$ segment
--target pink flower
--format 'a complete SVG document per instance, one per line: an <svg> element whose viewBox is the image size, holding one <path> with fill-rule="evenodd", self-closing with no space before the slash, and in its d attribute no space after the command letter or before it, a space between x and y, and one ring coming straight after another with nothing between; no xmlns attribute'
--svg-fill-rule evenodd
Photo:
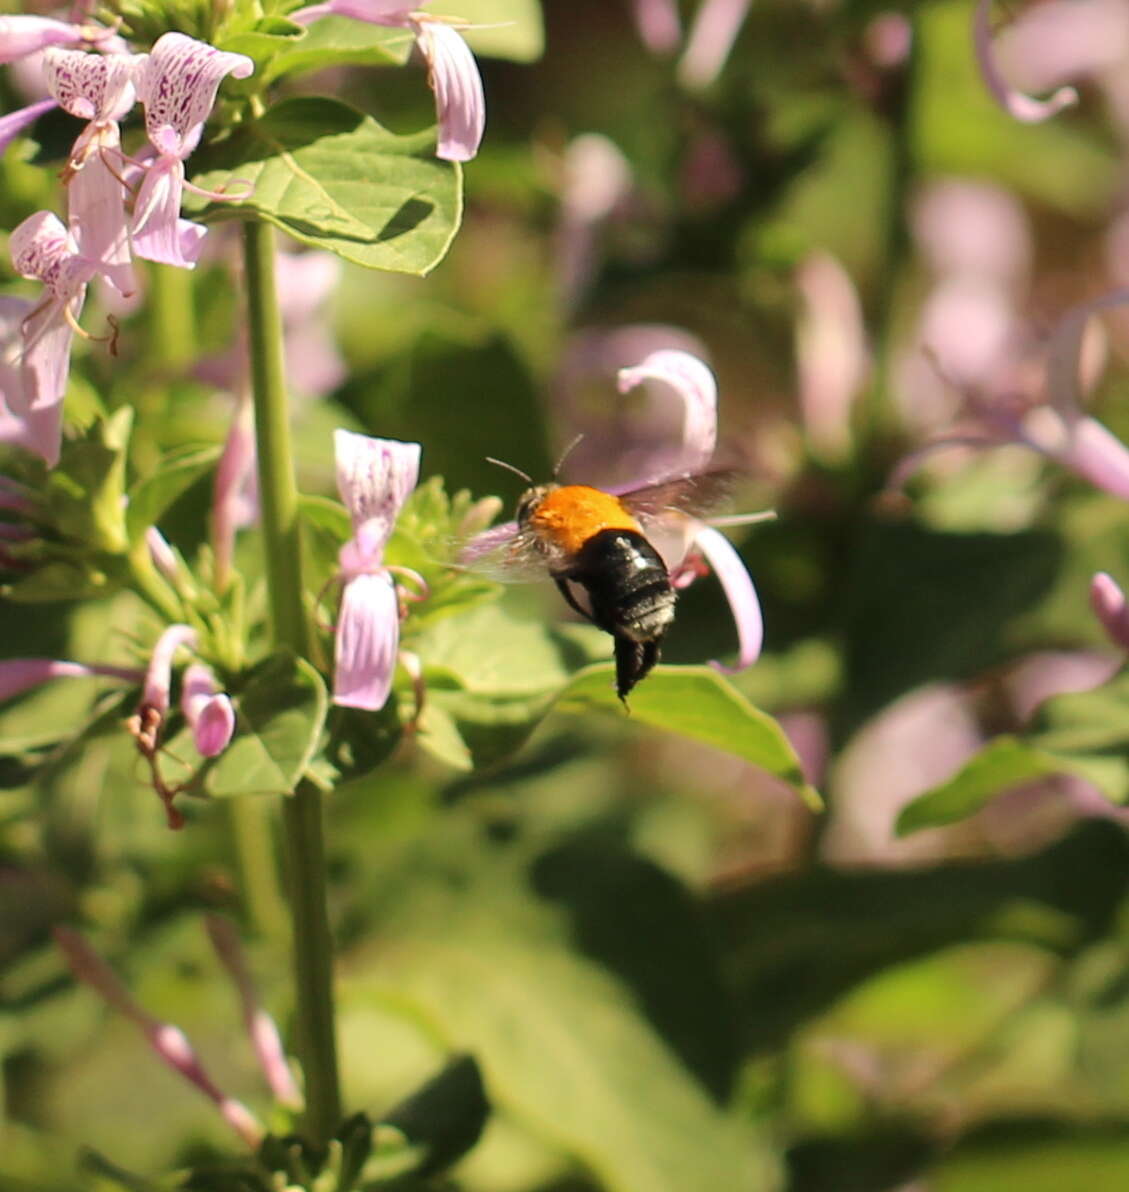
<svg viewBox="0 0 1129 1192"><path fill-rule="evenodd" d="M673 0L631 0L632 15L641 40L652 53L665 54L673 51L681 37L681 25L677 3Z"/></svg>
<svg viewBox="0 0 1129 1192"><path fill-rule="evenodd" d="M31 15L0 15L0 64L7 64L52 46L74 45L90 39L90 34L100 32L105 36L111 36L110 32L49 18Z"/></svg>
<svg viewBox="0 0 1129 1192"><path fill-rule="evenodd" d="M193 663L186 670L182 685L181 708L192 732L196 749L205 759L217 756L226 749L232 738L235 726L235 714L230 698L220 690L211 670L203 664Z"/></svg>
<svg viewBox="0 0 1129 1192"><path fill-rule="evenodd" d="M125 208L127 190L121 179L123 163L118 122L132 107L136 99L132 79L135 66L134 56L122 54L103 55L53 48L44 55L44 74L51 94L67 112L90 122L73 146L64 178L67 184L69 226L80 252L124 295L135 289Z"/></svg>
<svg viewBox="0 0 1129 1192"><path fill-rule="evenodd" d="M439 129L437 156L448 161L468 161L476 155L483 136L485 124L485 101L480 74L471 51L457 31L444 20L406 7L398 0L327 0L288 14L290 20L305 26L324 16L336 15L387 27L403 28L411 31L428 67L428 82L435 94Z"/></svg>
<svg viewBox="0 0 1129 1192"><path fill-rule="evenodd" d="M135 1024L160 1060L176 1072L207 1097L248 1147L256 1148L262 1140L264 1132L262 1126L241 1102L224 1094L204 1068L186 1035L176 1026L160 1021L137 1002L106 963L77 932L58 925L54 930L54 937L76 979L90 986L115 1010Z"/></svg>
<svg viewBox="0 0 1129 1192"><path fill-rule="evenodd" d="M4 152L13 139L34 123L42 115L57 106L55 99L44 99L4 116L0 118L0 153Z"/></svg>
<svg viewBox="0 0 1129 1192"><path fill-rule="evenodd" d="M1045 100L1040 100L1027 95L1011 86L1004 77L996 60L990 23L992 0L977 0L973 18L974 47L982 75L991 95L1002 108L1019 121L1027 123L1038 123L1050 118L1066 107L1075 104L1079 98L1073 87L1061 87Z"/></svg>
<svg viewBox="0 0 1129 1192"><path fill-rule="evenodd" d="M94 677L109 677L131 682L139 682L143 676L142 672L134 668L100 665L89 665L68 661L39 658L16 658L0 661L0 703L55 678Z"/></svg>
<svg viewBox="0 0 1129 1192"><path fill-rule="evenodd" d="M688 35L686 48L678 65L678 78L683 85L692 89L705 89L715 80L725 63L747 14L750 0L702 0Z"/></svg>
<svg viewBox="0 0 1129 1192"><path fill-rule="evenodd" d="M717 437L717 392L715 376L703 360L683 351L664 349L652 353L636 366L619 370L618 389L624 394L643 384L675 396L683 405L681 442L656 452L634 487L655 484L705 471L712 459ZM723 667L716 661L711 665L732 672L743 670L758 659L763 643L763 622L759 601L751 578L741 558L728 539L709 523L673 511L666 519L666 532L649 530L652 540L667 562L675 588L687 586L700 572L693 555L703 554L720 581L734 617L739 639L738 659L735 667ZM738 524L761 519L764 515L740 516L716 520L716 524Z"/></svg>
<svg viewBox="0 0 1129 1192"><path fill-rule="evenodd" d="M198 145L205 122L214 104L219 85L227 74L246 79L255 69L252 60L244 55L219 51L210 45L178 33L166 33L155 44L149 56L139 56L135 79L138 95L145 109L146 131L155 155L148 163L134 207L132 231L134 253L145 259L190 268L195 264L206 227L180 218L180 209L185 180L184 161ZM226 197L207 192L210 198Z"/></svg>
<svg viewBox="0 0 1129 1192"><path fill-rule="evenodd" d="M400 611L397 587L393 572L383 563L383 553L401 507L418 482L420 444L373 438L339 429L334 433L338 490L353 522L353 537L340 551L341 577L344 581L336 634L334 692L335 704L377 711L387 703L398 652Z"/></svg>
<svg viewBox="0 0 1129 1192"><path fill-rule="evenodd" d="M1111 642L1124 650L1129 650L1129 607L1122 589L1107 573L1100 572L1095 574L1091 582L1090 595L1092 609L1104 628Z"/></svg>
<svg viewBox="0 0 1129 1192"><path fill-rule="evenodd" d="M60 444L58 434L48 435L52 427L58 428L68 374L71 342L84 301L87 284L97 269L79 253L76 243L54 214L39 211L23 221L10 235L10 248L15 269L22 276L43 282L46 293L42 300L21 318L18 351L14 342L10 342L4 358L19 367L6 370L4 400L9 413L36 425L28 435L50 467L57 463Z"/></svg>

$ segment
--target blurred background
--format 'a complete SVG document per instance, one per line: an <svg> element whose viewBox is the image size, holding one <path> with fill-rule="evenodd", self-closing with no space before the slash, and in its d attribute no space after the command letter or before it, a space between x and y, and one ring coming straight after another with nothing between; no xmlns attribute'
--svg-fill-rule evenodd
<svg viewBox="0 0 1129 1192"><path fill-rule="evenodd" d="M737 509L776 509L776 521L733 532L764 603L766 655L733 683L782 722L828 807L816 815L783 786L731 756L610 716L551 715L516 752L464 739L428 752L401 741L388 765L336 793L329 814L346 1104L378 1108L405 1096L456 1050L478 1057L495 1110L482 1141L450 1177L465 1192L972 1192L1129 1187L1129 846L1123 814L1078 774L1016 783L959 822L896 836L898 813L1002 734L1025 734L1048 698L1114 684L1124 658L1088 605L1095 570L1129 582L1125 500L1015 440L1050 398L1049 345L1064 313L1129 282L1125 168L1129 123L1129 1L1047 0L996 7L993 48L1006 79L1033 94L1074 83L1080 102L1043 124L1020 124L993 102L975 60L970 0L764 0L731 9L733 46L701 26L711 0L652 7L639 0L497 0L514 24L477 33L489 109L486 142L466 171L466 218L447 259L425 280L328 263L287 287L302 487L332 493L332 427L422 441L424 474L512 505L523 484L484 462L494 455L540 478L579 431L565 475L599 482L653 426L613 390L615 369L667 344L703 354L719 377L721 452L742 470ZM97 1186L75 1172L76 1149L90 1144L131 1170L161 1172L229 1148L223 1124L199 1094L159 1067L134 1029L71 981L48 933L58 921L83 925L148 1010L185 1028L220 1085L267 1115L233 990L206 944L201 911L235 908L240 880L225 806L196 809L188 832L170 834L114 721L73 748L57 732L91 708L91 689L56 683L0 712L0 1046L6 1119L0 1139L0 1187L52 1192ZM193 280L194 358L175 361L132 332L140 447L223 440L234 404L221 370L237 308L223 237ZM100 658L135 632L136 610L122 593L99 603L4 606L3 654ZM417 69L342 69L287 86L346 98L397 132L430 124L433 100ZM1129 434L1129 308L1111 308L1086 328L1079 371L1088 415ZM717 581L703 578L684 593L663 659L678 664L733 656L736 635ZM52 176L23 153L0 165L0 210L5 228L49 200ZM286 956L262 930L249 933L250 960L268 1008L286 1022ZM206 538L209 485L201 482L180 499L161 529L187 555ZM1114 699L1088 712L1106 764L1125 770L1127 705ZM108 359L87 349L76 364L67 406L81 422L90 392L114 392ZM520 616L564 619L554 592L513 595ZM913 454L946 435L993 445ZM249 540L238 565L251 578L258 566ZM279 921L268 891L256 922Z"/></svg>

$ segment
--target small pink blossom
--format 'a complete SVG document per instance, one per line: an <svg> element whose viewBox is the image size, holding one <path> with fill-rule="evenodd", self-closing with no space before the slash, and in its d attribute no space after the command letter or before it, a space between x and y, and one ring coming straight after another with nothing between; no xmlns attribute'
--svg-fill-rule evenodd
<svg viewBox="0 0 1129 1192"><path fill-rule="evenodd" d="M418 482L420 444L373 438L338 429L335 438L338 489L353 524L353 538L340 549L341 578L344 582L336 634L334 689L335 704L377 711L388 701L398 651L400 614L397 587L393 574L383 562L383 553L401 507Z"/></svg>
<svg viewBox="0 0 1129 1192"><path fill-rule="evenodd" d="M136 90L145 110L146 131L155 155L147 164L134 207L132 230L134 253L146 259L189 268L194 266L206 229L201 225L180 218L181 195L186 184L184 162L198 144L221 82L229 74L236 78L247 78L255 67L246 55L225 52L179 33L166 33L157 41L149 55L139 57L135 77Z"/></svg>
<svg viewBox="0 0 1129 1192"><path fill-rule="evenodd" d="M230 697L220 689L210 668L200 663L193 663L186 670L182 685L181 707L194 739L197 750L204 758L212 758L222 753L231 741L235 727L235 714Z"/></svg>
<svg viewBox="0 0 1129 1192"><path fill-rule="evenodd" d="M0 661L0 703L55 678L98 677L114 678L134 683L142 681L143 672L135 668L101 665L89 665L68 661L39 658L15 658Z"/></svg>
<svg viewBox="0 0 1129 1192"><path fill-rule="evenodd" d="M9 413L19 418L61 421L60 411L67 381L72 338L85 298L87 285L95 272L95 266L80 254L74 240L54 214L39 211L18 224L9 237L14 268L22 276L44 283L45 297L24 316L20 324L18 356L14 355L14 345L10 343L4 358L19 367L6 378L11 387L3 396ZM36 433L37 448L50 467L58 461L59 437L47 442Z"/></svg>
<svg viewBox="0 0 1129 1192"><path fill-rule="evenodd" d="M288 19L305 26L324 16L337 15L373 24L410 30L427 65L429 85L435 94L439 129L437 157L451 161L468 161L477 154L485 128L485 101L481 77L472 53L459 33L445 20L404 6L399 0L329 0L288 13Z"/></svg>
<svg viewBox="0 0 1129 1192"><path fill-rule="evenodd" d="M262 1140L264 1131L254 1116L242 1103L224 1094L205 1070L186 1036L178 1027L161 1021L140 1006L106 963L77 932L58 925L54 930L54 937L76 979L90 986L115 1010L136 1025L159 1059L187 1080L215 1105L224 1119L250 1148L256 1148Z"/></svg>
<svg viewBox="0 0 1129 1192"><path fill-rule="evenodd" d="M1129 650L1129 609L1123 591L1113 578L1106 573L1100 572L1095 574L1091 582L1090 595L1092 609L1105 630L1111 642L1125 650Z"/></svg>
<svg viewBox="0 0 1129 1192"><path fill-rule="evenodd" d="M52 46L75 45L81 43L86 37L86 31L83 26L50 18L31 15L0 15L0 64L7 64Z"/></svg>

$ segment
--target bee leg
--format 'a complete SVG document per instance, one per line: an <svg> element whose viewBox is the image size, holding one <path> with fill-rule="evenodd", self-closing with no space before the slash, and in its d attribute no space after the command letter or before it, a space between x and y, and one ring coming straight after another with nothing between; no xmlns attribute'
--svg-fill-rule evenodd
<svg viewBox="0 0 1129 1192"><path fill-rule="evenodd" d="M572 594L567 582L564 578L553 577L557 588L568 605L586 620L600 628L604 628L595 621L591 612L582 607Z"/></svg>

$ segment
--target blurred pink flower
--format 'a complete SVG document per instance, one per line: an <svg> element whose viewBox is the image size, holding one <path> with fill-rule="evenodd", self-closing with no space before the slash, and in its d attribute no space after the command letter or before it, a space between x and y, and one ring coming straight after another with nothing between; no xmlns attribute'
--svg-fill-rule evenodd
<svg viewBox="0 0 1129 1192"><path fill-rule="evenodd" d="M435 95L439 130L437 156L448 161L468 161L476 155L483 136L485 124L485 101L480 73L472 53L461 36L446 18L432 16L403 5L402 0L326 0L326 2L304 7L288 14L288 19L306 26L324 16L337 15L373 24L410 30L428 67L428 82Z"/></svg>
<svg viewBox="0 0 1129 1192"><path fill-rule="evenodd" d="M854 401L868 377L869 357L861 305L850 276L836 258L823 252L810 254L796 271L796 284L803 304L796 326L796 359L800 411L805 432L814 454L828 461L842 460L849 451L851 439L850 417Z"/></svg>
<svg viewBox="0 0 1129 1192"><path fill-rule="evenodd" d="M257 1148L265 1134L262 1126L243 1103L224 1094L204 1068L190 1042L182 1030L153 1016L138 1003L106 963L76 931L58 925L53 932L55 939L76 979L89 986L103 998L108 1005L136 1025L158 1058L190 1083L214 1104L223 1118L249 1148Z"/></svg>
<svg viewBox="0 0 1129 1192"><path fill-rule="evenodd" d="M725 63L747 14L751 0L701 0L689 29L686 46L677 68L677 75L681 85L694 90L704 89L714 82Z"/></svg>
<svg viewBox="0 0 1129 1192"><path fill-rule="evenodd" d="M340 576L344 583L336 633L334 687L335 704L378 711L389 697L398 652L400 612L396 580L393 571L384 564L383 553L400 510L417 483L421 445L375 438L337 429L335 439L338 490L352 520L353 536L340 551ZM423 587L422 578L412 576Z"/></svg>
<svg viewBox="0 0 1129 1192"><path fill-rule="evenodd" d="M138 56L135 77L136 92L145 109L145 125L154 156L146 161L144 175L134 206L132 229L133 250L138 257L187 268L194 267L207 228L180 218L181 198L186 183L184 162L198 144L223 77L247 78L255 66L246 55L219 51L212 46L179 33L166 33L155 43L149 55ZM202 191L214 200L232 196Z"/></svg>
<svg viewBox="0 0 1129 1192"><path fill-rule="evenodd" d="M19 109L0 118L0 153L4 152L13 139L29 127L44 114L58 106L53 98L38 101L26 107Z"/></svg>
<svg viewBox="0 0 1129 1192"><path fill-rule="evenodd" d="M1124 650L1129 650L1129 609L1123 591L1113 578L1106 573L1100 572L1095 574L1091 582L1090 595L1092 609L1104 628L1108 637L1113 644Z"/></svg>
<svg viewBox="0 0 1129 1192"><path fill-rule="evenodd" d="M984 81L991 95L1002 108L1020 122L1037 123L1052 117L1064 108L1077 103L1077 92L1071 87L1061 87L1045 100L1036 99L1020 91L1008 83L997 60L990 23L992 0L977 0L973 16L973 38L976 55Z"/></svg>
<svg viewBox="0 0 1129 1192"><path fill-rule="evenodd" d="M115 37L113 31L93 24L79 24L36 15L0 15L0 64L8 64L52 46L69 46L84 43L93 45Z"/></svg>
<svg viewBox="0 0 1129 1192"><path fill-rule="evenodd" d="M0 702L14 697L55 678L104 677L119 679L129 683L141 682L144 672L136 668L93 664L89 665L68 661L39 658L15 658L0 661Z"/></svg>
<svg viewBox="0 0 1129 1192"><path fill-rule="evenodd" d="M674 50L681 38L681 23L676 0L630 0L631 11L640 38L647 49L656 54L667 54Z"/></svg>

